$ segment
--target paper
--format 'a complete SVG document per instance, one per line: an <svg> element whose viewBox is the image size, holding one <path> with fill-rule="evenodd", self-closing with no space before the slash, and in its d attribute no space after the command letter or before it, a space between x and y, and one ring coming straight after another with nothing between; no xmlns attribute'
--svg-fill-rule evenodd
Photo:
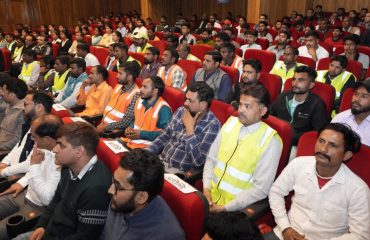
<svg viewBox="0 0 370 240"><path fill-rule="evenodd" d="M198 191L197 190L189 184L181 179L177 176L173 174L168 174L166 173L164 177L165 179L166 180L174 186L183 193L186 194L194 192Z"/></svg>
<svg viewBox="0 0 370 240"><path fill-rule="evenodd" d="M80 117L70 117L70 119L74 122L88 122L86 120Z"/></svg>
<svg viewBox="0 0 370 240"><path fill-rule="evenodd" d="M60 104L53 104L53 108L54 110L59 111L67 110L65 107Z"/></svg>
<svg viewBox="0 0 370 240"><path fill-rule="evenodd" d="M104 140L103 142L116 154L124 152L128 152L129 150L126 148L119 142L115 140Z"/></svg>

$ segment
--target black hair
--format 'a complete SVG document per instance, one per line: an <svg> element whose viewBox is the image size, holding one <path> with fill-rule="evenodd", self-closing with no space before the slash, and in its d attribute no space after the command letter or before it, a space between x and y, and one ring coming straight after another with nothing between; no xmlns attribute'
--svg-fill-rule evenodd
<svg viewBox="0 0 370 240"><path fill-rule="evenodd" d="M222 56L220 52L215 50L211 50L213 51L208 51L204 54L207 55L208 55L212 57L213 61L221 63L222 59Z"/></svg>
<svg viewBox="0 0 370 240"><path fill-rule="evenodd" d="M340 63L341 67L345 69L347 67L348 61L346 56L344 55L336 55L338 56L333 55L335 56L331 57L331 62L336 61L338 61Z"/></svg>
<svg viewBox="0 0 370 240"><path fill-rule="evenodd" d="M243 60L243 68L246 65L250 65L257 73L261 72L262 68L261 62L259 60L255 59L251 58L253 59Z"/></svg>
<svg viewBox="0 0 370 240"><path fill-rule="evenodd" d="M122 50L125 50L127 52L128 51L128 47L125 43L119 42L120 43L115 43L113 47L113 49L118 48Z"/></svg>
<svg viewBox="0 0 370 240"><path fill-rule="evenodd" d="M8 91L15 94L19 100L24 99L27 94L28 88L25 82L24 81L17 78L12 77L7 81L5 82L4 86L6 86L7 91Z"/></svg>
<svg viewBox="0 0 370 240"><path fill-rule="evenodd" d="M83 51L88 53L90 52L89 45L86 41L79 41L77 45L77 49L79 49Z"/></svg>
<svg viewBox="0 0 370 240"><path fill-rule="evenodd" d="M22 53L24 55L30 56L35 60L37 56L37 54L35 50L29 49L24 49Z"/></svg>
<svg viewBox="0 0 370 240"><path fill-rule="evenodd" d="M47 67L48 65L48 69L49 69L53 68L54 64L54 60L52 55L44 55L42 58L42 62L44 62Z"/></svg>
<svg viewBox="0 0 370 240"><path fill-rule="evenodd" d="M198 96L198 100L201 102L202 101L206 101L208 105L208 109L211 105L211 103L214 97L214 92L213 90L207 83L203 82L196 82L198 81L194 82L188 87L187 91L196 92Z"/></svg>
<svg viewBox="0 0 370 240"><path fill-rule="evenodd" d="M174 47L168 46L165 50L170 52L171 56L171 58L175 58L175 64L177 63L179 58L179 54L178 53Z"/></svg>
<svg viewBox="0 0 370 240"><path fill-rule="evenodd" d="M136 79L139 75L141 70L139 64L135 61L131 61L133 62L125 62L124 64L120 65L120 68L124 68L122 69L128 74L132 76L133 80L137 80Z"/></svg>
<svg viewBox="0 0 370 240"><path fill-rule="evenodd" d="M126 153L122 158L120 162L120 167L133 173L127 178L128 183L132 185L135 191L144 191L148 193L148 202L155 198L162 190L164 182L164 167L162 162L161 162L156 154L153 154L146 150L140 149L134 149L131 151Z"/></svg>
<svg viewBox="0 0 370 240"><path fill-rule="evenodd" d="M285 49L285 50L288 49L292 49L294 56L298 56L299 54L299 53L298 49L289 45L287 45Z"/></svg>
<svg viewBox="0 0 370 240"><path fill-rule="evenodd" d="M108 77L108 72L106 68L100 65L96 65L97 74L100 74L105 81Z"/></svg>
<svg viewBox="0 0 370 240"><path fill-rule="evenodd" d="M6 83L6 82L10 80L10 75L6 73L2 72L0 72L0 87L3 87Z"/></svg>
<svg viewBox="0 0 370 240"><path fill-rule="evenodd" d="M311 36L317 39L319 39L319 33L317 31L313 30L314 31L309 31L305 34L305 38L311 37Z"/></svg>
<svg viewBox="0 0 370 240"><path fill-rule="evenodd" d="M80 58L73 58L69 61L69 65L76 64L78 68L82 68L83 73L86 69L86 63L84 59Z"/></svg>
<svg viewBox="0 0 370 240"><path fill-rule="evenodd" d="M234 54L236 50L234 44L233 44L230 42L225 42L227 43L223 43L220 48L221 50L221 48L225 48L229 51L227 52L234 52Z"/></svg>
<svg viewBox="0 0 370 240"><path fill-rule="evenodd" d="M224 32L218 32L216 36L216 38L220 38L223 42L230 42L231 40L230 36Z"/></svg>
<svg viewBox="0 0 370 240"><path fill-rule="evenodd" d="M258 102L264 106L264 107L269 108L270 100L269 92L267 90L262 84L258 82L259 83L253 84L249 84L242 88L241 91L240 95L245 95L250 96L258 100ZM267 110L266 114L261 118L267 118L269 114Z"/></svg>
<svg viewBox="0 0 370 240"><path fill-rule="evenodd" d="M51 114L47 114L36 119L35 121L41 121L41 123L36 127L35 132L39 137L49 137L53 139L56 139L56 134L59 128L59 127L63 125L63 121L57 115Z"/></svg>
<svg viewBox="0 0 370 240"><path fill-rule="evenodd" d="M58 60L62 63L60 64L67 65L68 65L71 59L72 58L68 55L62 55L60 56L59 56L55 59Z"/></svg>
<svg viewBox="0 0 370 240"><path fill-rule="evenodd" d="M156 47L148 47L147 50L148 50L154 55L155 55L159 56L160 54L160 50Z"/></svg>
<svg viewBox="0 0 370 240"><path fill-rule="evenodd" d="M156 89L158 89L158 98L160 95L161 97L165 88L165 86L164 82L161 77L155 76L150 76L149 78L151 79L152 83L152 87Z"/></svg>
<svg viewBox="0 0 370 240"><path fill-rule="evenodd" d="M50 113L52 109L53 102L53 98L45 92L41 90L37 90L32 93L32 101L36 104L40 104L44 106L45 112Z"/></svg>
<svg viewBox="0 0 370 240"><path fill-rule="evenodd" d="M316 70L310 67L305 65L300 65L302 66L297 66L295 69L294 73L307 73L309 78L311 82L314 82L317 76L317 74Z"/></svg>
<svg viewBox="0 0 370 240"><path fill-rule="evenodd" d="M350 34L346 36L343 38L344 43L345 42L348 40L352 41L353 42L357 45L360 43L360 37L356 34Z"/></svg>
<svg viewBox="0 0 370 240"><path fill-rule="evenodd" d="M266 28L268 25L269 24L265 21L261 21L257 24L263 24Z"/></svg>
<svg viewBox="0 0 370 240"><path fill-rule="evenodd" d="M258 37L258 32L254 29L248 29L246 33L246 35L251 35L255 37Z"/></svg>
<svg viewBox="0 0 370 240"><path fill-rule="evenodd" d="M118 42L122 42L123 40L122 33L118 31L114 31L114 32L118 37Z"/></svg>

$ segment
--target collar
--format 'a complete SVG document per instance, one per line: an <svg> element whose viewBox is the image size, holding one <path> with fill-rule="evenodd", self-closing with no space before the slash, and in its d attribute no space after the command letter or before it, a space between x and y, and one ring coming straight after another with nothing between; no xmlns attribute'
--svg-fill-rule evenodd
<svg viewBox="0 0 370 240"><path fill-rule="evenodd" d="M243 130L248 132L251 133L255 132L260 126L261 125L261 121L258 122L247 126L242 125L242 128Z"/></svg>
<svg viewBox="0 0 370 240"><path fill-rule="evenodd" d="M99 90L100 90L106 87L107 83L106 81L103 81L100 85L95 88Z"/></svg>
<svg viewBox="0 0 370 240"><path fill-rule="evenodd" d="M342 163L339 169L328 183L328 184L323 187L323 189L335 184L335 183L342 184L345 182L346 177L345 175L344 164ZM316 167L316 160L314 155L313 158L314 163L311 168L307 168L305 169L305 173L307 176L312 182L317 184Z"/></svg>
<svg viewBox="0 0 370 240"><path fill-rule="evenodd" d="M150 102L147 100L145 98L145 101L144 99L142 103L146 109L155 105L159 98L157 97L154 101Z"/></svg>
<svg viewBox="0 0 370 240"><path fill-rule="evenodd" d="M141 210L135 213L131 213L121 214L123 215L125 220L131 222L140 222L145 221L148 217L149 216L155 213L160 206L161 197L159 196L157 196Z"/></svg>
<svg viewBox="0 0 370 240"><path fill-rule="evenodd" d="M70 176L71 180L77 180L77 179L81 180L87 172L91 170L94 166L94 165L97 161L97 157L95 154L90 160L81 170L77 176L74 176L71 170L69 168Z"/></svg>
<svg viewBox="0 0 370 240"><path fill-rule="evenodd" d="M14 105L9 108L11 109L19 109L24 110L24 99L21 99L19 102Z"/></svg>
<svg viewBox="0 0 370 240"><path fill-rule="evenodd" d="M127 88L127 85L122 85L121 91L123 92L121 93L130 92L135 88L136 84L133 84L131 87Z"/></svg>

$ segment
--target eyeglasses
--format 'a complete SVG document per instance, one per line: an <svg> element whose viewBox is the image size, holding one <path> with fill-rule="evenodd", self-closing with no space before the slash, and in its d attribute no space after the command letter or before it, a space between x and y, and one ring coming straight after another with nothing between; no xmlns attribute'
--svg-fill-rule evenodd
<svg viewBox="0 0 370 240"><path fill-rule="evenodd" d="M137 191L134 189L127 189L122 187L118 182L113 179L112 180L112 185L114 189L113 188L114 195L117 195L117 192L120 191Z"/></svg>

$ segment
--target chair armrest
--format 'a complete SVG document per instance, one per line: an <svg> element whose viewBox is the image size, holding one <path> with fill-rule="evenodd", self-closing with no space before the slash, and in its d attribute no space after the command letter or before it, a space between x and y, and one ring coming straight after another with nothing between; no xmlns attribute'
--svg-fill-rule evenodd
<svg viewBox="0 0 370 240"><path fill-rule="evenodd" d="M86 116L82 116L83 119L95 126L97 126L99 122L100 122L103 117L103 114L96 114L98 115Z"/></svg>
<svg viewBox="0 0 370 240"><path fill-rule="evenodd" d="M202 179L203 173L203 167L199 168L194 168L187 171L183 174L175 174L185 181L191 185L194 186L195 182L200 179Z"/></svg>
<svg viewBox="0 0 370 240"><path fill-rule="evenodd" d="M0 192L2 192L8 189L11 185L15 183L21 178L25 175L21 174L19 175L18 175L7 177L1 177L0 180Z"/></svg>
<svg viewBox="0 0 370 240"><path fill-rule="evenodd" d="M70 108L70 109L73 113L77 113L81 112L85 109L85 105L77 105Z"/></svg>
<svg viewBox="0 0 370 240"><path fill-rule="evenodd" d="M268 212L270 211L270 208L268 198L266 198L251 204L246 207L245 211L246 213L252 221L256 221Z"/></svg>

